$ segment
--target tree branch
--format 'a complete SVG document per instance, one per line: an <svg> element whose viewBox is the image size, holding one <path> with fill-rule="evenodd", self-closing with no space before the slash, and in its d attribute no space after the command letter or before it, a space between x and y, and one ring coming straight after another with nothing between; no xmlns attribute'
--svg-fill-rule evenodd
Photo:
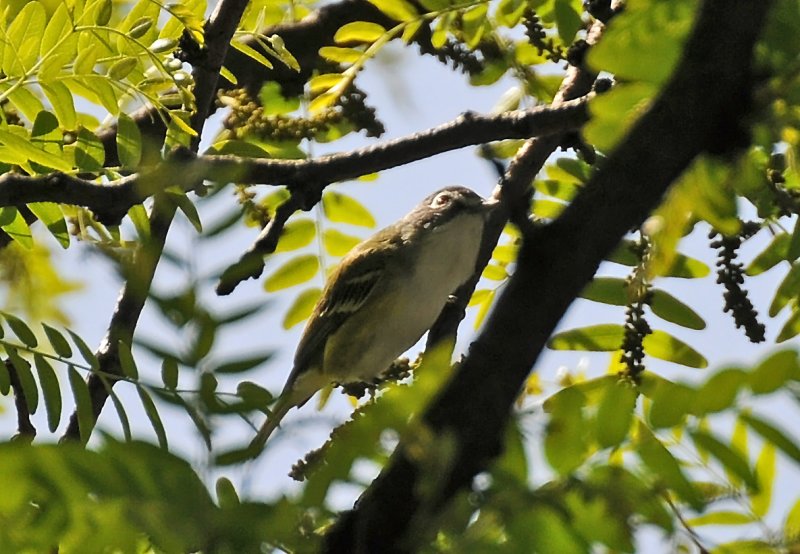
<svg viewBox="0 0 800 554"><path fill-rule="evenodd" d="M162 253L176 208L167 195L158 193L155 198L150 216L150 235L136 250L134 267L137 273L129 275L122 289L106 335L97 352L100 372L89 376L88 383L94 418L97 419L109 395L110 388L116 382L100 376L121 374L118 350L119 341L130 344ZM213 64L224 58L231 40L247 4L248 0L220 0L206 27L206 42L208 50L208 58ZM197 134L192 149L196 152L202 130L211 108L211 100L220 74L203 66L194 69L195 91L198 111L192 119L192 125ZM80 435L77 411L74 411L61 441L79 440Z"/></svg>
<svg viewBox="0 0 800 554"><path fill-rule="evenodd" d="M751 66L753 47L772 2L745 0L707 0L701 5L699 16L680 63L667 86L608 159L555 222L524 236L516 271L502 293L486 325L456 374L422 417L434 433L455 437L458 448L447 475L438 475L441 486L436 496L422 501L417 494L421 469L400 443L384 471L363 494L352 511L345 513L328 534L325 552L409 552L410 523L421 509L437 508L462 489L501 452L503 431L518 393L551 333L573 300L593 276L601 261L630 229L639 226L660 201L670 185L701 151L731 151L729 132L745 115L752 86Z"/></svg>
<svg viewBox="0 0 800 554"><path fill-rule="evenodd" d="M259 276L263 268L263 256L274 251L286 220L298 209L308 210L313 207L328 184L391 168L464 147L505 139L552 135L576 130L588 120L587 105L590 95L552 107L541 107L493 115L480 115L469 112L461 115L453 121L409 136L345 153L338 153L304 161L290 160L244 160L238 157L227 162L225 157L204 157L197 162L206 164L205 174L212 176L218 171L233 178L240 183L271 183L288 185L292 194L276 216L264 229L252 247L245 252L239 260L225 271L217 287L218 295L230 294L241 281Z"/></svg>
<svg viewBox="0 0 800 554"><path fill-rule="evenodd" d="M15 405L15 409L17 413L18 429L18 436L23 437L29 441L33 439L36 435L36 430L30 419L28 402L17 371L9 359L5 359L4 363L10 379L10 384L14 394Z"/></svg>

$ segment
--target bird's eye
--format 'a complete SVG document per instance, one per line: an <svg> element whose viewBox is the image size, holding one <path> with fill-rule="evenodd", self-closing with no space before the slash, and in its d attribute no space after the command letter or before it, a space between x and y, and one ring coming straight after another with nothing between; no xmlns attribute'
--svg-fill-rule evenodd
<svg viewBox="0 0 800 554"><path fill-rule="evenodd" d="M442 207L452 202L453 196L449 193L441 193L435 197L431 203L431 206L435 208Z"/></svg>

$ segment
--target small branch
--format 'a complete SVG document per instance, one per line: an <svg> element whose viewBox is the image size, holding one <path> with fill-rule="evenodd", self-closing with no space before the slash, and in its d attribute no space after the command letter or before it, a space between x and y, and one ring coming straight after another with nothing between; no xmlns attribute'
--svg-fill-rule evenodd
<svg viewBox="0 0 800 554"><path fill-rule="evenodd" d="M126 177L107 185L98 184L63 173L55 173L38 176L29 176L13 173L7 173L0 177L0 206L19 206L34 202L52 202L86 207L92 210L100 221L111 224L118 223L130 207L143 200L136 191L137 176Z"/></svg>
<svg viewBox="0 0 800 554"><path fill-rule="evenodd" d="M31 441L36 437L36 430L31 421L29 415L29 406L16 369L8 359L3 362L9 374L11 387L14 393L15 403L15 408L17 413L18 429L18 437Z"/></svg>

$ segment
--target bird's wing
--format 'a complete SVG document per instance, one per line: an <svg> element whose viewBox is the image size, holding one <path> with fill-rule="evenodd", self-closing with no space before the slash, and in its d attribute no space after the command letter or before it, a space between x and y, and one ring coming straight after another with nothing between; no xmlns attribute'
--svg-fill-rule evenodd
<svg viewBox="0 0 800 554"><path fill-rule="evenodd" d="M284 390L290 389L298 376L316 362L321 361L327 340L341 325L349 315L361 308L384 274L385 262L382 256L371 256L369 250L354 252L348 264L340 264L328 280L328 284L322 294L322 299L316 306L298 346L294 362L294 366Z"/></svg>

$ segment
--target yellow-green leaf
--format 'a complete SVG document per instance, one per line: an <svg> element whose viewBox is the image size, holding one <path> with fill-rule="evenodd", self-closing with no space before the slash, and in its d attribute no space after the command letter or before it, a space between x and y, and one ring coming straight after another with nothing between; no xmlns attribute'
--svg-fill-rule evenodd
<svg viewBox="0 0 800 554"><path fill-rule="evenodd" d="M118 155L121 165L128 168L137 168L141 160L142 148L142 140L141 133L138 126L131 117L124 113L120 113L118 118L116 140Z"/></svg>
<svg viewBox="0 0 800 554"><path fill-rule="evenodd" d="M708 366L708 362L702 355L685 343L665 332L656 330L651 334L646 336L643 340L643 345L645 353L659 359L694 368L704 368Z"/></svg>
<svg viewBox="0 0 800 554"><path fill-rule="evenodd" d="M326 252L333 256L342 256L346 254L363 239L343 233L335 229L326 229L323 235L323 242Z"/></svg>
<svg viewBox="0 0 800 554"><path fill-rule="evenodd" d="M800 376L800 363L798 363L798 353L794 350L783 350L773 354L759 364L753 371L750 376L750 387L754 394L765 394L773 392L784 386L789 380Z"/></svg>
<svg viewBox="0 0 800 554"><path fill-rule="evenodd" d="M800 464L800 449L794 439L778 428L773 424L763 419L748 413L741 413L740 417L748 426L770 443L774 445L786 455L793 459L796 463Z"/></svg>
<svg viewBox="0 0 800 554"><path fill-rule="evenodd" d="M598 443L602 448L615 446L621 443L627 436L633 417L637 396L636 390L630 383L621 380L616 382L610 382L605 388L605 392L598 408L595 420L595 436Z"/></svg>
<svg viewBox="0 0 800 554"><path fill-rule="evenodd" d="M333 62L351 64L359 61L364 54L362 51L352 48L326 46L319 49L319 55L325 59Z"/></svg>
<svg viewBox="0 0 800 554"><path fill-rule="evenodd" d="M372 43L382 36L387 31L384 27L376 23L361 21L354 21L346 24L337 30L334 36L334 41L339 44L353 42Z"/></svg>
<svg viewBox="0 0 800 554"><path fill-rule="evenodd" d="M146 414L156 434L160 447L164 449L168 449L168 445L166 433L163 423L153 400L148 392L141 386L137 384L136 389Z"/></svg>
<svg viewBox="0 0 800 554"><path fill-rule="evenodd" d="M337 192L331 191L323 195L322 202L324 213L330 220L334 222L366 227L374 227L376 222L369 210L356 200L349 196Z"/></svg>
<svg viewBox="0 0 800 554"><path fill-rule="evenodd" d="M678 462L667 449L643 423L639 422L638 430L637 453L647 467L680 497L697 510L701 509L704 503L699 491L685 476Z"/></svg>
<svg viewBox="0 0 800 554"><path fill-rule="evenodd" d="M60 332L46 324L42 323L45 334L52 347L54 352L59 356L63 358L68 358L72 356L72 350L68 342Z"/></svg>
<svg viewBox="0 0 800 554"><path fill-rule="evenodd" d="M699 330L704 329L706 325L704 319L688 306L670 294L662 290L657 289L653 289L650 299L650 305L653 312L660 317L665 320L690 329Z"/></svg>
<svg viewBox="0 0 800 554"><path fill-rule="evenodd" d="M257 62L268 69L272 69L273 67L272 63L260 52L256 50L247 44L237 41L231 42L231 46Z"/></svg>
<svg viewBox="0 0 800 554"><path fill-rule="evenodd" d="M12 206L0 207L0 228L4 231L22 246L29 249L33 247L32 233L28 224L16 208Z"/></svg>
<svg viewBox="0 0 800 554"><path fill-rule="evenodd" d="M774 482L776 470L776 463L775 446L767 442L762 449L756 462L755 471L759 486L759 491L751 496L751 507L754 514L760 518L765 517L770 509Z"/></svg>
<svg viewBox="0 0 800 554"><path fill-rule="evenodd" d="M132 354L130 346L125 341L119 340L118 343L118 353L121 371L123 375L128 377L133 380L137 380L139 376L137 366Z"/></svg>
<svg viewBox="0 0 800 554"><path fill-rule="evenodd" d="M35 348L38 344L38 340L33 332L30 328L24 321L12 314L4 312L0 312L14 333L22 343L31 348Z"/></svg>
<svg viewBox="0 0 800 554"><path fill-rule="evenodd" d="M719 461L732 478L737 478L742 480L750 489L757 490L758 486L758 482L744 455L730 446L724 443L708 432L700 430L693 430L690 434L698 450L704 450Z"/></svg>
<svg viewBox="0 0 800 554"><path fill-rule="evenodd" d="M751 515L738 512L728 511L720 511L707 513L697 517L688 519L687 523L693 527L707 525L743 525L755 521Z"/></svg>
<svg viewBox="0 0 800 554"><path fill-rule="evenodd" d="M11 364L15 370L25 398L27 403L28 413L34 414L38 408L39 394L37 384L31 371L31 367L29 363L19 355L17 349L6 345L5 350Z"/></svg>
<svg viewBox="0 0 800 554"><path fill-rule="evenodd" d="M46 226L48 230L65 250L70 244L70 236L66 222L61 209L58 204L52 203L31 203L27 206L35 216Z"/></svg>
<svg viewBox="0 0 800 554"><path fill-rule="evenodd" d="M306 282L314 277L317 273L320 265L319 258L314 255L304 255L292 258L277 269L265 280L264 287L268 292L273 292L287 288Z"/></svg>
<svg viewBox="0 0 800 554"><path fill-rule="evenodd" d="M282 324L284 329L288 329L306 320L311 314L321 294L321 289L317 288L312 288L303 291L297 296L285 315Z"/></svg>
<svg viewBox="0 0 800 554"><path fill-rule="evenodd" d="M274 252L286 252L295 250L303 247L309 244L314 238L316 234L316 225L314 221L310 219L297 219L290 222L285 225L276 248Z"/></svg>
<svg viewBox="0 0 800 554"><path fill-rule="evenodd" d="M369 0L369 2L378 8L382 12L389 17L397 21L411 21L418 17L418 13L414 5L406 0Z"/></svg>

